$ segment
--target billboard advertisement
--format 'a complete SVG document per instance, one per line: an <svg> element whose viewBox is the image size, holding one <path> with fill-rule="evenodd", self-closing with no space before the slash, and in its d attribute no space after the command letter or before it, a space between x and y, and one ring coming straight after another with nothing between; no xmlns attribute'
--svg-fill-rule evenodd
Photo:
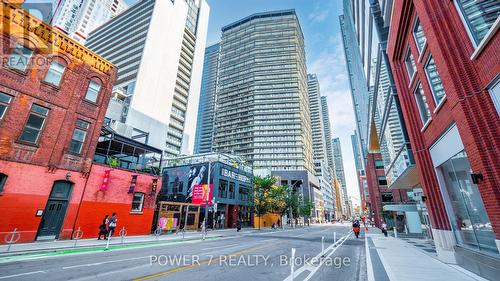
<svg viewBox="0 0 500 281"><path fill-rule="evenodd" d="M209 189L207 184L198 184L193 186L192 201L193 204L197 204L201 206L205 206L207 201L210 206L213 198L213 196L212 189L213 191L213 186L211 183Z"/></svg>
<svg viewBox="0 0 500 281"><path fill-rule="evenodd" d="M195 190L195 186L202 185L207 185L208 181L208 163L201 163L203 164L198 164L175 167L171 167L165 170L163 174L163 179L162 188L160 194L169 198L169 200L180 202L185 202L189 203L193 202L193 195ZM211 166L211 183L213 181L213 163Z"/></svg>

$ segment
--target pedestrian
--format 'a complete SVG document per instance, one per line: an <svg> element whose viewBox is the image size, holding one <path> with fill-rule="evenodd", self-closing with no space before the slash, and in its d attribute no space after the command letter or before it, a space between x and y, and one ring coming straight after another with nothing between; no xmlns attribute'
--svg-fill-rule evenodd
<svg viewBox="0 0 500 281"><path fill-rule="evenodd" d="M242 226L241 225L241 221L239 218L237 221L237 232L239 232L240 231Z"/></svg>
<svg viewBox="0 0 500 281"><path fill-rule="evenodd" d="M280 224L281 222L279 218L278 219L277 223L278 227L282 226Z"/></svg>
<svg viewBox="0 0 500 281"><path fill-rule="evenodd" d="M113 235L117 224L117 220L116 213L112 213L112 215L108 222L108 237L114 236Z"/></svg>
<svg viewBox="0 0 500 281"><path fill-rule="evenodd" d="M382 232L386 238L388 236L387 229L387 224L384 222L382 222L381 228Z"/></svg>
<svg viewBox="0 0 500 281"><path fill-rule="evenodd" d="M106 214L102 222L102 223L99 227L98 240L101 240L101 234L105 239L108 231L107 230L108 219L109 215Z"/></svg>
<svg viewBox="0 0 500 281"><path fill-rule="evenodd" d="M357 239L359 237L360 229L360 222L357 220L356 219L353 223L352 228L353 226L353 231Z"/></svg>

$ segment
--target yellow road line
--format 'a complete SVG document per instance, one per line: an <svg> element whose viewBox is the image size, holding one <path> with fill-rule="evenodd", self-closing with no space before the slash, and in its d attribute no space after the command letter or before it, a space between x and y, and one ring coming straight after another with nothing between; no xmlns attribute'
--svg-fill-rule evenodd
<svg viewBox="0 0 500 281"><path fill-rule="evenodd" d="M224 257L234 256L238 256L264 248L272 244L274 245L282 243L283 242L278 242L274 243L269 243L259 246L251 248L241 251L226 255L220 256L219 257L194 264L176 268L166 271L155 274L144 276L137 279L134 279L134 281L138 281L149 280L155 278L169 275L173 273L178 272L184 271L192 268L208 264L212 262L216 262L223 258Z"/></svg>

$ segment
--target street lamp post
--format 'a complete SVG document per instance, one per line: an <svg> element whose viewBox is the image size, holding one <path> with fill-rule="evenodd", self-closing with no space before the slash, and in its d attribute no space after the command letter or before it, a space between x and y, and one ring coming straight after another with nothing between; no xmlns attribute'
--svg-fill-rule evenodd
<svg viewBox="0 0 500 281"><path fill-rule="evenodd" d="M205 212L204 227L205 237L207 233L208 215L209 196L210 190L210 185L211 167L211 163L209 160L208 165L208 169L207 188L207 193L205 194L206 198L205 205Z"/></svg>

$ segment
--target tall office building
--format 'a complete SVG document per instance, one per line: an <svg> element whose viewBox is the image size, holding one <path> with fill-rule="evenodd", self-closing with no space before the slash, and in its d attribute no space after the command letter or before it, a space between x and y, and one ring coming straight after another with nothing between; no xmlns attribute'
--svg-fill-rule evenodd
<svg viewBox="0 0 500 281"><path fill-rule="evenodd" d="M333 184L333 175L332 170L328 164L327 153L327 149L325 133L326 126L324 125L328 119L328 112L325 114L324 106L320 92L320 86L316 74L308 74L308 92L309 98L311 126L312 130L313 154L313 159L315 167L315 173L318 178L323 198L323 207L316 206L316 211L319 215L318 209L322 208L323 213L320 218L329 221L333 218L334 208L334 194L332 186Z"/></svg>
<svg viewBox="0 0 500 281"><path fill-rule="evenodd" d="M223 27L221 40L219 73L217 91L217 109L214 144L217 151L234 153L245 157L257 169L268 169L301 192L302 199L314 200L320 185L314 175L313 155L307 86L307 76L303 35L295 10L283 10L254 14Z"/></svg>
<svg viewBox="0 0 500 281"><path fill-rule="evenodd" d="M109 60L119 68L114 97L111 101L107 113L109 124L119 133L161 149L167 157L191 153L193 149L204 51L208 25L209 7L205 0L183 0L173 1L143 0L109 22L92 32L87 42L88 47Z"/></svg>
<svg viewBox="0 0 500 281"><path fill-rule="evenodd" d="M81 43L84 43L91 31L95 29L126 10L129 6L122 0L54 0L54 15L50 23L55 27L69 35L73 39Z"/></svg>
<svg viewBox="0 0 500 281"><path fill-rule="evenodd" d="M334 167L334 161L332 143L331 125L328 105L327 98L326 96L321 96L321 111L323 122L323 130L325 142L325 145L326 157L328 165L332 171L333 173Z"/></svg>
<svg viewBox="0 0 500 281"><path fill-rule="evenodd" d="M217 84L218 64L220 44L218 43L205 48L205 55L200 94L200 100L198 112L194 153L204 153L211 152L213 148L214 127L216 90Z"/></svg>
<svg viewBox="0 0 500 281"><path fill-rule="evenodd" d="M340 192L342 208L342 212L345 216L349 218L351 216L351 212L350 207L346 184L345 177L343 162L343 158L341 148L341 143L339 138L334 138L332 142L333 153L335 165L335 175L340 184Z"/></svg>

